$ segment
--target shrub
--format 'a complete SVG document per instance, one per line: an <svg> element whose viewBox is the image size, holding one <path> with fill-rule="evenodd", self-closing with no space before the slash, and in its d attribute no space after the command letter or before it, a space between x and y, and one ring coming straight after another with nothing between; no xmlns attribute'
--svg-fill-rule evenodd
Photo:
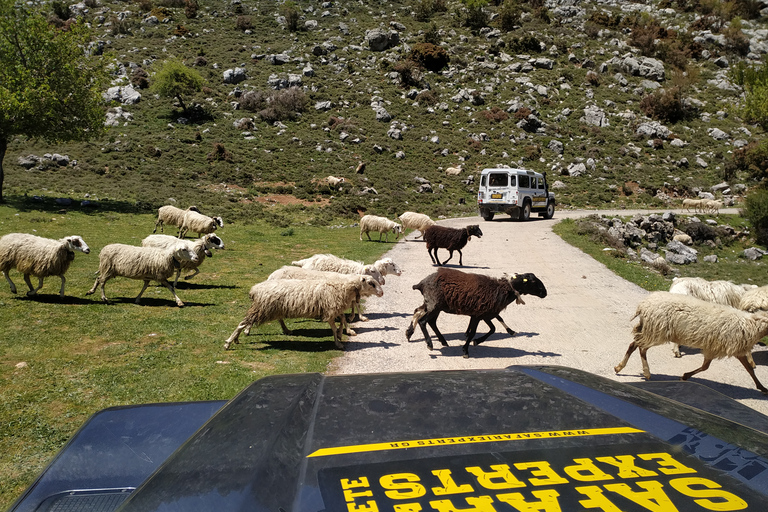
<svg viewBox="0 0 768 512"><path fill-rule="evenodd" d="M193 63L194 66L203 67L207 66L207 58L206 60L204 56L199 56L197 57L196 57Z"/></svg>
<svg viewBox="0 0 768 512"><path fill-rule="evenodd" d="M440 42L440 36L438 28L436 24L432 22L427 29L424 34L424 43L430 43L437 46Z"/></svg>
<svg viewBox="0 0 768 512"><path fill-rule="evenodd" d="M420 93L416 96L416 100L421 104L431 106L437 104L439 100L439 98L437 94L431 90L427 90Z"/></svg>
<svg viewBox="0 0 768 512"><path fill-rule="evenodd" d="M760 182L764 182L768 177L768 139L764 139L758 142L754 141L745 146L734 151L732 161L736 169L749 172L752 178Z"/></svg>
<svg viewBox="0 0 768 512"><path fill-rule="evenodd" d="M398 61L392 68L394 72L398 73L400 78L400 82L403 87L414 86L420 85L419 84L420 69L418 64L412 60L408 59Z"/></svg>
<svg viewBox="0 0 768 512"><path fill-rule="evenodd" d="M208 162L221 161L232 162L232 155L229 151L225 149L224 145L218 142L213 144L213 148L212 152L207 155Z"/></svg>
<svg viewBox="0 0 768 512"><path fill-rule="evenodd" d="M593 86L599 86L600 84L600 78L598 74L596 72L592 71L588 71L585 78L588 83Z"/></svg>
<svg viewBox="0 0 768 512"><path fill-rule="evenodd" d="M649 117L655 120L673 123L682 120L686 117L686 112L682 103L682 96L680 87L672 87L667 89L661 89L645 96L641 100L639 105L642 112Z"/></svg>
<svg viewBox="0 0 768 512"><path fill-rule="evenodd" d="M241 31L250 30L252 29L252 22L250 16L238 16L236 20L236 28Z"/></svg>
<svg viewBox="0 0 768 512"><path fill-rule="evenodd" d="M487 0L460 0L463 7L456 12L456 17L462 27L464 26L476 31L486 26L489 21L489 14L483 9L487 4Z"/></svg>
<svg viewBox="0 0 768 512"><path fill-rule="evenodd" d="M535 36L529 35L521 37L513 37L509 43L510 50L516 53L529 53L533 52L538 53L542 51L541 45L538 39Z"/></svg>
<svg viewBox="0 0 768 512"><path fill-rule="evenodd" d="M519 25L521 15L520 8L514 0L505 0L497 12L497 22L499 29L505 32L509 32L513 30L515 26Z"/></svg>
<svg viewBox="0 0 768 512"><path fill-rule="evenodd" d="M247 111L253 112L257 112L266 106L267 96L263 91L248 91L240 97L240 108Z"/></svg>
<svg viewBox="0 0 768 512"><path fill-rule="evenodd" d="M55 0L51 6L55 15L61 20L64 21L68 20L71 16L71 11L69 5L63 1Z"/></svg>
<svg viewBox="0 0 768 512"><path fill-rule="evenodd" d="M537 160L541 155L542 151L540 145L529 145L524 148L524 155L525 159L532 161L533 160Z"/></svg>
<svg viewBox="0 0 768 512"><path fill-rule="evenodd" d="M738 55L744 56L749 53L750 45L749 38L743 33L741 20L737 17L730 21L729 26L723 29L722 33L725 38L725 43L726 49Z"/></svg>
<svg viewBox="0 0 768 512"><path fill-rule="evenodd" d="M596 11L592 13L588 19L588 22L602 26L610 28L617 28L620 26L622 19L621 15L612 15L603 11Z"/></svg>
<svg viewBox="0 0 768 512"><path fill-rule="evenodd" d="M429 43L416 43L413 47L408 57L408 59L416 63L422 67L433 72L437 72L444 68L448 65L450 58L446 50L439 46Z"/></svg>
<svg viewBox="0 0 768 512"><path fill-rule="evenodd" d="M157 5L160 5L164 7L173 8L179 8L184 7L184 0L159 0Z"/></svg>
<svg viewBox="0 0 768 512"><path fill-rule="evenodd" d="M138 0L137 4L141 12L150 12L154 7L152 0Z"/></svg>
<svg viewBox="0 0 768 512"><path fill-rule="evenodd" d="M528 118L528 117L532 112L531 110L526 107L520 107L514 114L515 119L519 120L523 120Z"/></svg>
<svg viewBox="0 0 768 512"><path fill-rule="evenodd" d="M180 37L184 36L190 32L187 28L180 24L178 24L172 33L174 35L178 37Z"/></svg>
<svg viewBox="0 0 768 512"><path fill-rule="evenodd" d="M298 31L298 24L300 16L299 10L296 5L293 1L287 1L281 5L279 9L279 14L285 18L287 28L290 32L294 32Z"/></svg>
<svg viewBox="0 0 768 512"><path fill-rule="evenodd" d="M149 86L149 75L143 68L139 67L133 70L130 81L135 88L142 89L147 89Z"/></svg>
<svg viewBox="0 0 768 512"><path fill-rule="evenodd" d="M480 115L487 120L493 122L499 123L504 121L508 119L509 115L503 110L495 106L490 109L480 112Z"/></svg>
<svg viewBox="0 0 768 512"><path fill-rule="evenodd" d="M600 31L600 27L593 23L587 22L584 26L584 32L589 39L597 39Z"/></svg>
<svg viewBox="0 0 768 512"><path fill-rule="evenodd" d="M757 242L764 246L768 245L768 190L763 189L759 189L752 192L746 196L743 207L740 213L749 223L753 229L755 238Z"/></svg>
<svg viewBox="0 0 768 512"><path fill-rule="evenodd" d="M199 4L197 0L185 0L184 4L185 10L185 15L188 19L192 19L196 18L199 8Z"/></svg>
<svg viewBox="0 0 768 512"><path fill-rule="evenodd" d="M110 32L113 36L120 35L130 34L133 27L133 22L127 17L121 20L116 16L114 15L110 17Z"/></svg>

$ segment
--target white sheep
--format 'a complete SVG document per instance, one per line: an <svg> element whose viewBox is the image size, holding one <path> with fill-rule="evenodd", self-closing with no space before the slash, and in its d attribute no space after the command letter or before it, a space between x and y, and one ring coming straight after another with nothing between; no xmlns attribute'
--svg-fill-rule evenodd
<svg viewBox="0 0 768 512"><path fill-rule="evenodd" d="M744 287L725 280L710 281L697 277L683 277L674 279L669 291L671 293L687 295L706 301L738 308L742 297L746 291ZM678 344L673 343L673 352L675 357L681 357ZM751 354L748 359L752 361Z"/></svg>
<svg viewBox="0 0 768 512"><path fill-rule="evenodd" d="M450 167L446 168L445 173L447 175L457 175L461 174L462 170L462 169L461 165L456 167Z"/></svg>
<svg viewBox="0 0 768 512"><path fill-rule="evenodd" d="M682 200L682 208L685 208L689 213L692 207L695 212L699 212L702 205L703 200L699 199L693 199L687 198Z"/></svg>
<svg viewBox="0 0 768 512"><path fill-rule="evenodd" d="M174 248L183 246L188 248L195 253L198 258L196 262L190 261L181 261L174 280L173 286L176 288L182 269L194 270L194 272L184 277L185 281L199 274L199 267L207 257L213 257L212 249L225 249L224 244L220 237L214 234L208 234L194 241L183 240L167 235L150 235L141 241L143 247Z"/></svg>
<svg viewBox="0 0 768 512"><path fill-rule="evenodd" d="M301 280L297 279L267 280L251 288L252 303L243 320L225 342L224 348L228 349L233 342L238 343L239 334L247 327L257 326L270 321L279 321L284 334L291 334L283 320L289 318L320 318L330 324L336 347L341 348L341 331L345 326L344 312L360 295L369 294L383 295L380 284L370 276L358 275L348 282L332 280ZM342 316L341 329L337 330L334 319Z"/></svg>
<svg viewBox="0 0 768 512"><path fill-rule="evenodd" d="M210 217L195 211L188 211L184 214L178 236L178 238L182 238L186 235L187 231L192 231L198 233L198 237L203 234L213 233L218 227L223 227L223 221L221 217Z"/></svg>
<svg viewBox="0 0 768 512"><path fill-rule="evenodd" d="M764 311L768 311L768 286L764 286L760 287L756 287L748 290L742 296L738 306L742 310L750 312Z"/></svg>
<svg viewBox="0 0 768 512"><path fill-rule="evenodd" d="M182 225L184 214L188 211L200 212L196 206L191 206L185 210L176 207L171 205L166 205L158 208L158 216L153 233L155 233L159 224L162 234L164 231L164 225L175 226L179 229Z"/></svg>
<svg viewBox="0 0 768 512"><path fill-rule="evenodd" d="M335 188L339 186L341 184L346 182L345 178L343 177L336 177L331 175L326 177L325 180L329 186L331 188Z"/></svg>
<svg viewBox="0 0 768 512"><path fill-rule="evenodd" d="M639 303L634 318L639 317L639 323L633 327L633 339L623 359L614 369L617 374L623 369L632 353L639 348L645 380L650 379L650 372L646 356L647 351L651 347L668 342L699 348L704 356L704 362L700 368L684 374L680 379L687 380L692 376L707 369L713 359L728 357L736 357L749 373L758 389L766 395L768 391L758 380L747 358L756 343L768 333L768 314L764 312L751 313L728 306L704 301L690 296L664 292L655 292L650 294Z"/></svg>
<svg viewBox="0 0 768 512"><path fill-rule="evenodd" d="M407 211L398 217L401 222L403 229L414 229L419 231L419 235L414 238L417 238L423 236L424 231L429 227L436 223L431 218L424 214Z"/></svg>
<svg viewBox="0 0 768 512"><path fill-rule="evenodd" d="M708 213L717 214L719 215L719 211L723 206L722 201L716 200L703 200L702 205L702 210Z"/></svg>
<svg viewBox="0 0 768 512"><path fill-rule="evenodd" d="M369 241L371 240L369 231L379 232L379 241L381 241L381 235L386 234L385 242L388 242L388 236L389 232L393 232L395 235L397 240L402 232L402 226L387 218L373 215L364 215L360 220L360 240L363 241L362 236L365 233Z"/></svg>
<svg viewBox="0 0 768 512"><path fill-rule="evenodd" d="M89 255L90 249L80 236L71 236L56 240L20 233L10 233L0 238L0 270L9 284L12 293L17 293L16 287L9 277L9 271L14 268L24 275L24 279L29 288L28 296L33 296L42 288L44 277L59 276L61 280L60 297L64 297L65 284L66 280L64 276L74 258L74 251L80 251ZM29 276L38 276L38 287L34 289Z"/></svg>
<svg viewBox="0 0 768 512"><path fill-rule="evenodd" d="M385 285L385 280L380 268L387 270L381 259L372 265L365 265L364 263L338 257L331 254L315 254L309 258L291 262L292 265L309 269L330 271L348 274L366 274L375 278L380 284Z"/></svg>
<svg viewBox="0 0 768 512"><path fill-rule="evenodd" d="M176 271L182 261L197 261L197 254L185 247L178 247L166 249L151 247L139 247L122 244L110 244L101 249L98 276L93 286L85 295L93 294L96 290L97 286L101 286L101 301L107 301L104 288L107 281L115 277L120 276L144 281L144 286L135 299L135 303L139 304L142 295L152 280L157 281L166 286L171 292L178 306L183 308L184 304L177 296L174 287L167 281Z"/></svg>

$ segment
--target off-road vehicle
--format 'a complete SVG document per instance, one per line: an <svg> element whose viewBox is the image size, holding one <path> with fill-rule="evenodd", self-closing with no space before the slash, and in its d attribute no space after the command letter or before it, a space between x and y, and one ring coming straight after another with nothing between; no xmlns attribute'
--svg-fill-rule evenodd
<svg viewBox="0 0 768 512"><path fill-rule="evenodd" d="M491 221L496 213L505 213L518 220L527 221L533 211L546 219L552 218L555 210L555 193L549 192L546 175L529 170L514 168L490 168L482 170L478 194L478 204L479 212L484 220Z"/></svg>

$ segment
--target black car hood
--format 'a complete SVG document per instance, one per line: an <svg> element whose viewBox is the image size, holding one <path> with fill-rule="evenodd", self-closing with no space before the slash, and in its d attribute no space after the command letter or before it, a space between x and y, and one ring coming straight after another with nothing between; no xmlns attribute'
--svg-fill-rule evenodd
<svg viewBox="0 0 768 512"><path fill-rule="evenodd" d="M256 381L225 405L212 402L213 417L199 416L196 431L171 454L153 454L152 431L143 436L142 470L128 478L117 473L90 486L74 466L86 451L79 432L26 495L50 496L38 502L21 499L18 510L65 510L102 510L143 511L270 511L275 512L476 511L639 511L768 510L768 434L661 396L695 396L700 402L712 392L697 384L678 382L656 385L652 393L577 370L552 366L527 366L503 370L453 371L339 376L308 374L273 376ZM115 450L104 447L96 461L110 461L118 447L128 459L133 451L117 446ZM768 427L768 417L740 410L740 418ZM166 458L150 475L144 459ZM57 476L67 472L73 483L57 477L54 487L46 476L53 471ZM730 415L732 400L712 401ZM85 473L95 475L100 462L94 462ZM169 422L167 414L153 430ZM88 438L99 438L96 426ZM109 504L103 500L120 496Z"/></svg>

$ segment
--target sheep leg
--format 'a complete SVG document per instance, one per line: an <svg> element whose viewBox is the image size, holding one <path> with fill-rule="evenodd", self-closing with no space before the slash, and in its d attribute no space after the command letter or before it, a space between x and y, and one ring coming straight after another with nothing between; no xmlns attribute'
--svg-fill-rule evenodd
<svg viewBox="0 0 768 512"><path fill-rule="evenodd" d="M707 358L705 357L704 361L701 367L697 369L690 372L685 373L681 378L681 380L688 380L692 376L696 374L704 371L708 369L711 363L712 358ZM756 379L753 372L750 367L748 370L755 380L758 385L758 389L762 387ZM743 356L740 356L739 359L740 361Z"/></svg>
<svg viewBox="0 0 768 512"><path fill-rule="evenodd" d="M618 374L626 365L629 359L632 354L637 348L636 342L632 342L629 346L627 351L622 361L617 365L614 368L615 373Z"/></svg>
<svg viewBox="0 0 768 512"><path fill-rule="evenodd" d="M33 286L30 279L30 275L28 274L24 274L24 280L29 288L29 291L27 292L27 296L31 296L36 295L37 291ZM39 278L40 284L40 288L38 288L39 290L42 286L42 278Z"/></svg>
<svg viewBox="0 0 768 512"><path fill-rule="evenodd" d="M64 293L65 285L66 280L63 274L61 276L60 274L61 282L60 292L59 294L62 299L64 297Z"/></svg>
<svg viewBox="0 0 768 512"><path fill-rule="evenodd" d="M279 320L282 330L283 334L288 335L292 335L293 333L293 331L287 328L286 324L285 324L283 319L281 319Z"/></svg>
<svg viewBox="0 0 768 512"><path fill-rule="evenodd" d="M419 322L425 335L425 339L427 338L427 334L426 325L428 324L432 329L443 347L448 345L444 337L439 330L437 326L436 321L439 315L440 311L438 310L434 310L427 313ZM431 350L432 349L431 340L427 343Z"/></svg>
<svg viewBox="0 0 768 512"><path fill-rule="evenodd" d="M768 394L768 390L761 384L756 375L754 371L754 362L751 358L751 354L748 354L744 356L737 356L737 359L740 361L752 378L758 390L759 390L764 394Z"/></svg>
<svg viewBox="0 0 768 512"><path fill-rule="evenodd" d="M173 285L174 289L176 288L180 275L181 272L181 268L178 268L176 272L176 277L175 277Z"/></svg>
<svg viewBox="0 0 768 512"><path fill-rule="evenodd" d="M475 316L471 317L465 342L462 348L463 352L463 358L469 358L468 347L477 330L477 328L480 318Z"/></svg>
<svg viewBox="0 0 768 512"><path fill-rule="evenodd" d="M101 299L103 302L107 302L107 298L105 294L105 284L109 277L102 276L98 277L95 282L93 286L85 295L89 295L93 294L96 290L97 286L101 286Z"/></svg>
<svg viewBox="0 0 768 512"><path fill-rule="evenodd" d="M746 354L746 356L747 360L752 368L756 368L756 363L755 363L751 352L750 352Z"/></svg>
<svg viewBox="0 0 768 512"><path fill-rule="evenodd" d="M348 336L355 336L357 335L355 331L351 328L349 326L346 319L346 317L343 312L340 316L340 333L346 332Z"/></svg>
<svg viewBox="0 0 768 512"><path fill-rule="evenodd" d="M177 306L182 307L184 307L184 303L181 300L177 295L175 291L175 286L170 284L167 280L164 280L160 282L167 287L172 294Z"/></svg>
<svg viewBox="0 0 768 512"><path fill-rule="evenodd" d="M238 339L241 332L246 328L250 330L252 323L247 317L237 326L235 330L225 342L224 347L225 349L229 349L232 343L239 343Z"/></svg>
<svg viewBox="0 0 768 512"><path fill-rule="evenodd" d="M501 319L500 315L496 315L494 318L500 322L510 336L515 336L516 332L506 325L502 318Z"/></svg>
<svg viewBox="0 0 768 512"><path fill-rule="evenodd" d="M15 285L10 278L8 272L4 271L2 272L6 280L9 284L11 292L15 294L17 293L17 290Z"/></svg>
<svg viewBox="0 0 768 512"><path fill-rule="evenodd" d="M432 248L428 248L428 254L429 254L433 264L435 264L439 265L439 261L437 262L435 261L435 257L433 257L432 252ZM435 249L435 256L437 253L437 249Z"/></svg>
<svg viewBox="0 0 768 512"><path fill-rule="evenodd" d="M463 255L461 250L459 249L457 249L458 252L460 257L459 264L461 266L463 266Z"/></svg>
<svg viewBox="0 0 768 512"><path fill-rule="evenodd" d="M141 298L142 295L148 286L150 282L150 280L144 280L144 286L135 299L135 304L140 304Z"/></svg>
<svg viewBox="0 0 768 512"><path fill-rule="evenodd" d="M643 371L644 376L645 380L650 380L651 376L649 366L646 355L649 348L640 348L640 355L642 363Z"/></svg>
<svg viewBox="0 0 768 512"><path fill-rule="evenodd" d="M491 320L486 319L485 322L489 327L489 331L488 333L473 341L473 345L478 345L484 341L493 334L495 333L495 327ZM473 333L473 337L476 332L476 326L475 328L475 333Z"/></svg>
<svg viewBox="0 0 768 512"><path fill-rule="evenodd" d="M673 351L674 357L679 358L681 358L682 357L680 352L679 345L680 344L674 343L673 344Z"/></svg>
<svg viewBox="0 0 768 512"><path fill-rule="evenodd" d="M409 326L406 331L406 337L409 342L420 319L426 314L426 304L422 304L422 305L415 309L414 312L411 324Z"/></svg>
<svg viewBox="0 0 768 512"><path fill-rule="evenodd" d="M193 273L184 277L185 281L186 280L190 279L195 276L199 273L199 269L197 268L195 268ZM178 275L176 280L177 282L178 280ZM174 288L176 285L177 284L174 284ZM180 268L179 270L179 275L180 273Z"/></svg>
<svg viewBox="0 0 768 512"><path fill-rule="evenodd" d="M341 342L341 325L337 331L335 323L333 319L328 321L331 328L333 334L334 340L336 347L343 350L343 346Z"/></svg>
<svg viewBox="0 0 768 512"><path fill-rule="evenodd" d="M449 258L445 260L442 264L439 263L439 259L437 264L441 265L445 265L448 261L452 259L454 250L450 249L449 250ZM436 252L437 255L437 249L435 252Z"/></svg>

